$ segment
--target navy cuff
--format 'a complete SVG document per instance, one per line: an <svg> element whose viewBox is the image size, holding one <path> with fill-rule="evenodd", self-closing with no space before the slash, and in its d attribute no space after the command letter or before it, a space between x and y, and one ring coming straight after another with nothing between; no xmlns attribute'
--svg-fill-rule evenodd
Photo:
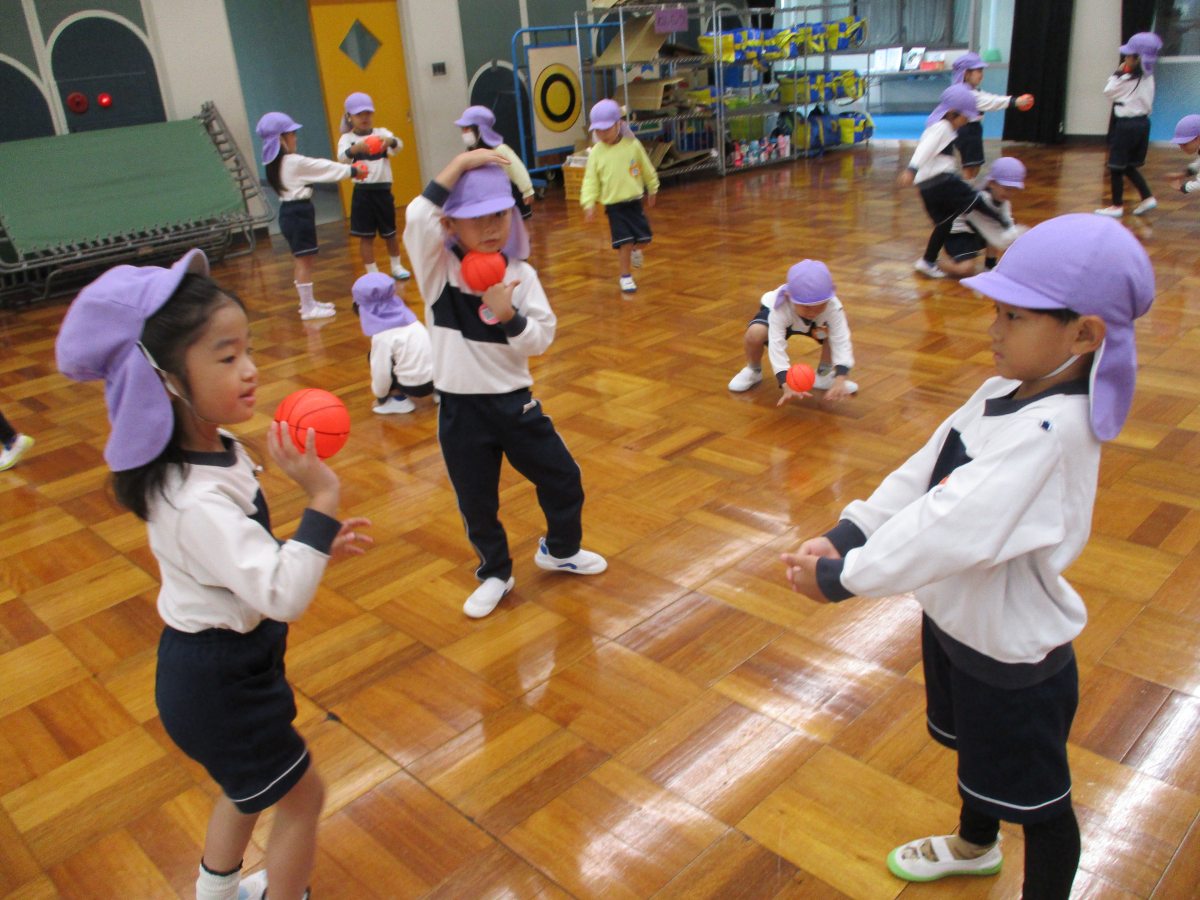
<svg viewBox="0 0 1200 900"><path fill-rule="evenodd" d="M847 376L850 371L850 367L843 365L836 365L834 368L834 372L835 376Z"/></svg>
<svg viewBox="0 0 1200 900"><path fill-rule="evenodd" d="M337 520L311 508L306 508L303 512L300 524L292 540L305 544L325 554L329 554L334 540L341 528L341 523Z"/></svg>
<svg viewBox="0 0 1200 900"><path fill-rule="evenodd" d="M775 373L776 380L779 387L782 388L786 381L787 372L785 369L784 371Z"/></svg>
<svg viewBox="0 0 1200 900"><path fill-rule="evenodd" d="M424 197L439 207L443 207L451 192L451 191L435 180L430 182L422 193L423 198Z"/></svg>
<svg viewBox="0 0 1200 900"><path fill-rule="evenodd" d="M842 557L851 550L864 545L868 539L860 528L851 521L842 519L834 527L823 534L833 545Z"/></svg>
<svg viewBox="0 0 1200 900"><path fill-rule="evenodd" d="M501 327L507 337L512 337L518 336L525 330L528 324L528 320L523 314L518 311L514 311L514 315L509 321L502 323Z"/></svg>
<svg viewBox="0 0 1200 900"><path fill-rule="evenodd" d="M816 572L816 579L819 587L825 597L832 602L839 602L851 598L854 594L846 590L841 583L840 578L845 560L822 558L817 561Z"/></svg>

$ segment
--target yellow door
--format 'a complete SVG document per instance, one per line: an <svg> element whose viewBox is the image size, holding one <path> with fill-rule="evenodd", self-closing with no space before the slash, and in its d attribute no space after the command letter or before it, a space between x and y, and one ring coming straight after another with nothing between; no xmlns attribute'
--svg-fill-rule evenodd
<svg viewBox="0 0 1200 900"><path fill-rule="evenodd" d="M337 147L345 97L356 90L370 94L375 105L374 125L391 130L404 144L404 148L391 158L394 197L401 208L422 190L396 0L309 0L312 29L327 110L332 146ZM344 211L348 216L352 181L340 183Z"/></svg>

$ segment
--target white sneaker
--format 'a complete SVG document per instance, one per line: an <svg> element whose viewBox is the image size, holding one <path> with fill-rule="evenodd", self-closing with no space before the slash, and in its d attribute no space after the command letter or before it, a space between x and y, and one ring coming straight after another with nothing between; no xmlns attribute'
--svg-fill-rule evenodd
<svg viewBox="0 0 1200 900"><path fill-rule="evenodd" d="M500 601L515 586L515 579L511 577L505 581L495 577L484 580L466 600L463 607L464 614L472 618L481 618L493 611Z"/></svg>
<svg viewBox="0 0 1200 900"><path fill-rule="evenodd" d="M0 471L8 470L16 464L34 443L34 438L24 434L17 434L11 446L0 450Z"/></svg>
<svg viewBox="0 0 1200 900"><path fill-rule="evenodd" d="M833 370L816 376L813 387L820 390L826 391L832 388L834 384L835 374ZM845 385L848 392L853 393L857 393L857 383L847 379Z"/></svg>
<svg viewBox="0 0 1200 900"><path fill-rule="evenodd" d="M263 900L267 887L267 871L263 869L242 878L238 885L238 900Z"/></svg>
<svg viewBox="0 0 1200 900"><path fill-rule="evenodd" d="M638 268L642 267L644 260L644 255L642 249L632 249L631 261L633 267Z"/></svg>
<svg viewBox="0 0 1200 900"><path fill-rule="evenodd" d="M315 310L328 310L336 313L336 304L317 301L313 301L311 308ZM302 306L298 307L298 312L303 319L306 307Z"/></svg>
<svg viewBox="0 0 1200 900"><path fill-rule="evenodd" d="M336 308L331 305L327 306L315 304L307 310L301 310L300 317L304 321L311 320L328 318L336 315Z"/></svg>
<svg viewBox="0 0 1200 900"><path fill-rule="evenodd" d="M636 291L637 287L636 283L631 275L622 275L619 279L619 284L622 291L626 293L631 293Z"/></svg>
<svg viewBox="0 0 1200 900"><path fill-rule="evenodd" d="M548 551L544 536L539 542L539 547L535 555L534 560L537 566L547 571L559 571L584 575L599 574L607 569L607 561L598 554L587 550L581 549L569 557L560 559L551 555Z"/></svg>
<svg viewBox="0 0 1200 900"><path fill-rule="evenodd" d="M1200 159L1196 159L1189 163L1187 167L1187 171L1191 174L1200 174Z"/></svg>
<svg viewBox="0 0 1200 900"><path fill-rule="evenodd" d="M1121 218L1124 213L1123 207L1119 206L1110 206L1104 208L1096 209L1094 212L1099 215L1115 218Z"/></svg>
<svg viewBox="0 0 1200 900"><path fill-rule="evenodd" d="M920 258L912 265L915 271L931 279L943 279L947 275L935 264L929 264L924 258Z"/></svg>
<svg viewBox="0 0 1200 900"><path fill-rule="evenodd" d="M747 365L736 374L730 381L728 385L728 390L736 392L744 392L760 384L763 378L761 367L757 369L751 367Z"/></svg>
<svg viewBox="0 0 1200 900"><path fill-rule="evenodd" d="M1140 202L1133 210L1133 215L1140 216L1155 209L1158 206L1156 198L1152 196Z"/></svg>
<svg viewBox="0 0 1200 900"><path fill-rule="evenodd" d="M416 408L415 404L407 397L400 397L392 396L380 404L372 408L372 412L383 415L392 414L403 414L412 413Z"/></svg>
<svg viewBox="0 0 1200 900"><path fill-rule="evenodd" d="M408 280L411 276L411 272L401 265L391 268L391 276L397 280Z"/></svg>

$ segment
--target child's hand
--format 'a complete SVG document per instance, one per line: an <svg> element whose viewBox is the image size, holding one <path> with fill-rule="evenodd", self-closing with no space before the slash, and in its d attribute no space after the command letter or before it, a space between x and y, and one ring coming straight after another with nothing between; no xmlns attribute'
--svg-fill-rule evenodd
<svg viewBox="0 0 1200 900"><path fill-rule="evenodd" d="M594 204L593 206L584 207L583 214L586 222L590 222L594 220L596 214Z"/></svg>
<svg viewBox="0 0 1200 900"><path fill-rule="evenodd" d="M307 430L305 451L299 451L292 440L286 422L271 422L268 431L268 450L271 457L280 467L284 473L299 485L309 497L309 507L335 518L341 488L338 477L317 455L315 449L316 432L311 428Z"/></svg>
<svg viewBox="0 0 1200 900"><path fill-rule="evenodd" d="M838 402L851 395L846 386L847 379L843 376L836 376L830 389L826 391L824 399L830 402Z"/></svg>
<svg viewBox="0 0 1200 900"><path fill-rule="evenodd" d="M897 177L896 182L899 187L908 187L912 185L914 180L915 174L911 169L906 168Z"/></svg>
<svg viewBox="0 0 1200 900"><path fill-rule="evenodd" d="M827 537L821 535L804 541L796 552L801 555L809 555L832 559L842 559L841 555Z"/></svg>
<svg viewBox="0 0 1200 900"><path fill-rule="evenodd" d="M488 288L482 296L483 303L490 309L500 323L505 323L512 319L515 313L512 303L512 296L515 288L520 284L519 280L508 283L497 283Z"/></svg>
<svg viewBox="0 0 1200 900"><path fill-rule="evenodd" d="M1176 190L1182 190L1184 178L1180 175L1170 175L1166 177L1166 181Z"/></svg>
<svg viewBox="0 0 1200 900"><path fill-rule="evenodd" d="M777 407L781 407L790 401L794 399L798 400L810 397L812 396L811 392L796 392L789 386L785 382L782 386L782 395L777 403Z"/></svg>
<svg viewBox="0 0 1200 900"><path fill-rule="evenodd" d="M648 193L646 200L646 206L649 208L654 208L656 205L657 193Z"/></svg>
<svg viewBox="0 0 1200 900"><path fill-rule="evenodd" d="M1034 96L1031 94L1023 94L1016 98L1015 104L1018 110L1023 111L1027 111L1033 107L1034 103Z"/></svg>
<svg viewBox="0 0 1200 900"><path fill-rule="evenodd" d="M781 555L781 559L787 567L786 572L786 577L794 590L807 596L818 603L826 603L830 602L824 595L818 586L816 574L817 561L822 557L816 555L801 553L786 553Z"/></svg>
<svg viewBox="0 0 1200 900"><path fill-rule="evenodd" d="M357 545L362 544L369 546L373 544L371 536L361 533L358 529L371 526L370 520L360 517L355 517L344 521L331 546L330 554L332 558L338 559L354 555L361 555L365 553L365 548Z"/></svg>
<svg viewBox="0 0 1200 900"><path fill-rule="evenodd" d="M354 180L361 181L367 177L369 170L366 162L362 161L357 161L351 164L352 172L352 176Z"/></svg>

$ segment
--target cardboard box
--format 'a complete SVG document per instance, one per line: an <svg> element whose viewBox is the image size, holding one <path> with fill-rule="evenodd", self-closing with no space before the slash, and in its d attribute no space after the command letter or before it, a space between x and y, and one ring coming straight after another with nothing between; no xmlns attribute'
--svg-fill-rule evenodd
<svg viewBox="0 0 1200 900"><path fill-rule="evenodd" d="M665 42L668 35L656 32L654 16L627 19L624 31L624 58L622 58L622 48L621 35L615 32L611 41L597 58L594 64L604 66L620 65L624 62L642 62L654 59Z"/></svg>
<svg viewBox="0 0 1200 900"><path fill-rule="evenodd" d="M667 79L638 79L627 84L629 107L634 110L640 110L644 111L661 109L673 100L674 89L678 86L687 84L686 79L682 78L671 78Z"/></svg>

